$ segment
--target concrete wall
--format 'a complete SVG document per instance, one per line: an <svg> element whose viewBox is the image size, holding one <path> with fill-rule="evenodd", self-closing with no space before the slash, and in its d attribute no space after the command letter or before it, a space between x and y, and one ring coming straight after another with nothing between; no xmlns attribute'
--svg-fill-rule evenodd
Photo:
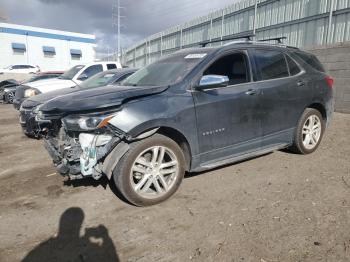
<svg viewBox="0 0 350 262"><path fill-rule="evenodd" d="M311 52L317 56L323 64L330 75L334 78L335 82L335 91L336 103L335 108L337 112L350 113L350 42L346 42L327 46L319 46L306 49Z"/></svg>

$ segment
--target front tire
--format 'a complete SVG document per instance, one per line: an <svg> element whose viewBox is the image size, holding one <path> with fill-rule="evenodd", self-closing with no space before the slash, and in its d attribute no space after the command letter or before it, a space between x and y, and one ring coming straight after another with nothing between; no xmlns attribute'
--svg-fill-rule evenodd
<svg viewBox="0 0 350 262"><path fill-rule="evenodd" d="M314 152L319 146L322 139L325 128L325 122L321 114L318 110L311 108L307 108L303 113L298 123L298 125L295 131L294 138L294 143L291 149L295 152L299 154L309 154Z"/></svg>
<svg viewBox="0 0 350 262"><path fill-rule="evenodd" d="M183 152L177 143L169 138L160 134L156 134L145 139L131 144L128 152L121 158L113 172L113 178L117 188L129 202L137 206L147 206L157 204L171 197L176 191L180 185L184 176L185 170L185 160Z"/></svg>

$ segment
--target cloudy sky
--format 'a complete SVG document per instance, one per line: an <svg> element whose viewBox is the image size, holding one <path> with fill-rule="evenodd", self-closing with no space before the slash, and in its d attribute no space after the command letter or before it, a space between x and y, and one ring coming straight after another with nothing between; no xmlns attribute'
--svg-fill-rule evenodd
<svg viewBox="0 0 350 262"><path fill-rule="evenodd" d="M7 16L7 22L53 29L64 30L82 33L95 34L97 38L97 51L99 55L107 54L107 50L116 50L116 28L112 24L112 7L116 0L0 0L0 12ZM219 9L237 1L238 0L120 0L123 7L122 14L124 17L122 20L122 46L125 48L149 35L156 33L170 27L190 20L198 16L205 15L210 12Z"/></svg>

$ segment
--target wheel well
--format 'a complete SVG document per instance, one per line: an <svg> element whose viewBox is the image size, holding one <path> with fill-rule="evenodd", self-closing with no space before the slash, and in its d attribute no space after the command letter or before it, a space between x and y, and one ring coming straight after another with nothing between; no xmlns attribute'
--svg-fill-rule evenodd
<svg viewBox="0 0 350 262"><path fill-rule="evenodd" d="M321 114L324 120L327 120L327 115L325 107L321 104L319 103L316 103L309 105L308 108L312 108L318 110Z"/></svg>
<svg viewBox="0 0 350 262"><path fill-rule="evenodd" d="M180 147L184 153L186 164L186 170L187 172L190 168L191 160L191 150L188 142L184 135L180 132L175 129L167 127L160 127L157 133L164 135L175 141Z"/></svg>

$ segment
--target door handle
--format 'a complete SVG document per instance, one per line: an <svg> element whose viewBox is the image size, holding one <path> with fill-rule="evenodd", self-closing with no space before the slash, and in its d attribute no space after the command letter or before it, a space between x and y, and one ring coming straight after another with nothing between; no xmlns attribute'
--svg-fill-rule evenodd
<svg viewBox="0 0 350 262"><path fill-rule="evenodd" d="M300 81L297 82L297 86L299 86L300 87L305 85L305 82L304 82L300 80Z"/></svg>
<svg viewBox="0 0 350 262"><path fill-rule="evenodd" d="M255 95L258 93L256 89L250 89L244 93L247 95L252 95L250 96Z"/></svg>

